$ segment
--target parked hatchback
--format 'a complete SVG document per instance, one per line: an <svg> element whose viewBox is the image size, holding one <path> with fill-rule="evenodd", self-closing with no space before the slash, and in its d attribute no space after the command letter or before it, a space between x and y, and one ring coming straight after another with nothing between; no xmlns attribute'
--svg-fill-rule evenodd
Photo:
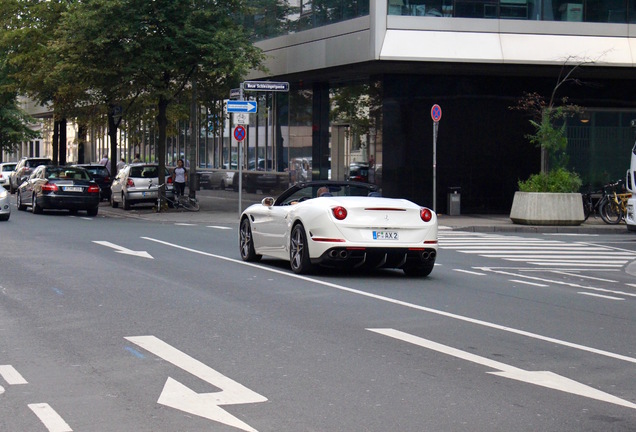
<svg viewBox="0 0 636 432"><path fill-rule="evenodd" d="M111 193L111 185L112 181L108 170L105 165L97 164L78 164L73 166L81 167L87 170L93 179L98 185L100 188L100 198L104 200L109 200Z"/></svg>
<svg viewBox="0 0 636 432"><path fill-rule="evenodd" d="M0 163L0 186L3 186L5 188L9 188L10 176L13 171L14 171L17 164L16 162L7 162L5 163Z"/></svg>
<svg viewBox="0 0 636 432"><path fill-rule="evenodd" d="M29 177L38 166L45 165L51 165L52 163L51 159L44 158L24 157L17 164L14 171L11 173L9 187L11 194L15 193L21 183Z"/></svg>
<svg viewBox="0 0 636 432"><path fill-rule="evenodd" d="M111 184L111 193L110 202L112 207L116 208L121 203L124 210L129 210L132 205L143 203L156 203L158 194L158 175L159 169L158 164L136 163L128 165L121 169ZM166 197L170 199L174 199L174 191L170 174L167 168L165 172L166 185Z"/></svg>

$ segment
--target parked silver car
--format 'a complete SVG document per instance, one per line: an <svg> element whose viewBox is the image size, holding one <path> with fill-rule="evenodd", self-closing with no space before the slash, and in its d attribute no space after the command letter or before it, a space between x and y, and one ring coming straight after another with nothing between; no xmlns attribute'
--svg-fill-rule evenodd
<svg viewBox="0 0 636 432"><path fill-rule="evenodd" d="M10 195L8 191L4 187L0 187L0 221L5 221L9 220L11 212Z"/></svg>
<svg viewBox="0 0 636 432"><path fill-rule="evenodd" d="M132 205L143 203L156 203L158 194L158 165L145 163L133 163L122 168L113 181L111 187L111 191L110 202L112 207L116 208L121 203L124 210L129 210ZM170 199L174 199L174 190L169 172L167 168L165 172L166 184L166 197Z"/></svg>
<svg viewBox="0 0 636 432"><path fill-rule="evenodd" d="M17 164L16 162L6 162L4 163L0 163L0 185L8 189L9 187L11 173L14 171Z"/></svg>

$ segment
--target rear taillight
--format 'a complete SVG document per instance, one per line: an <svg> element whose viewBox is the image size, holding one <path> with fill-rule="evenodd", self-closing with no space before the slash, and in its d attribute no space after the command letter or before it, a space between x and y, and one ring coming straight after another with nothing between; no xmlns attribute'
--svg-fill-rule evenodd
<svg viewBox="0 0 636 432"><path fill-rule="evenodd" d="M133 180L129 178L127 181L127 187L133 187L135 186Z"/></svg>
<svg viewBox="0 0 636 432"><path fill-rule="evenodd" d="M432 217L432 212L430 209L426 208L421 208L420 211L420 215L421 219L425 222L427 222L431 221Z"/></svg>
<svg viewBox="0 0 636 432"><path fill-rule="evenodd" d="M332 208L332 212L334 216L337 220L344 220L347 216L347 211L344 207L340 206L338 206Z"/></svg>
<svg viewBox="0 0 636 432"><path fill-rule="evenodd" d="M169 184L172 184L173 182L173 181L172 177L167 177L166 181L168 185Z"/></svg>
<svg viewBox="0 0 636 432"><path fill-rule="evenodd" d="M99 193L100 191L99 186L95 185L90 185L87 190L88 193Z"/></svg>
<svg viewBox="0 0 636 432"><path fill-rule="evenodd" d="M43 184L41 188L43 192L56 192L58 191L58 187L56 184L46 182L48 183Z"/></svg>
<svg viewBox="0 0 636 432"><path fill-rule="evenodd" d="M104 180L106 183L110 183L111 181L110 176L109 178L108 176L104 178Z"/></svg>

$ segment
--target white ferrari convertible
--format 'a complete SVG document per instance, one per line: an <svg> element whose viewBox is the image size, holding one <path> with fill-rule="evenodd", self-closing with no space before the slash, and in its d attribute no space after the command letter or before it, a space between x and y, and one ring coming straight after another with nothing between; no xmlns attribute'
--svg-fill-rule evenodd
<svg viewBox="0 0 636 432"><path fill-rule="evenodd" d="M375 185L354 182L314 181L294 185L275 199L271 197L264 198L260 204L251 205L240 215L239 246L242 259L246 261L259 261L263 255L290 261L291 269L300 274L311 272L316 266L339 267L400 268L408 276L428 276L433 269L438 247L438 226L435 212L405 199L381 198Z"/></svg>

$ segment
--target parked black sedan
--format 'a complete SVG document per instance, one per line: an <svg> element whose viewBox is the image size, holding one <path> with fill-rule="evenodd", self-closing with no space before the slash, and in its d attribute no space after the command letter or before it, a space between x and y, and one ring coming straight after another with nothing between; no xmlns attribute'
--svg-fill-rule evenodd
<svg viewBox="0 0 636 432"><path fill-rule="evenodd" d="M29 205L34 213L41 213L43 209L65 209L73 211L84 210L91 216L97 216L100 199L100 188L92 179L88 171L80 167L41 165L20 186L17 191L17 204L18 210L25 210Z"/></svg>
<svg viewBox="0 0 636 432"><path fill-rule="evenodd" d="M81 167L87 170L93 179L97 184L100 188L100 196L102 200L110 200L112 179L106 166L99 164L76 164L75 166Z"/></svg>

